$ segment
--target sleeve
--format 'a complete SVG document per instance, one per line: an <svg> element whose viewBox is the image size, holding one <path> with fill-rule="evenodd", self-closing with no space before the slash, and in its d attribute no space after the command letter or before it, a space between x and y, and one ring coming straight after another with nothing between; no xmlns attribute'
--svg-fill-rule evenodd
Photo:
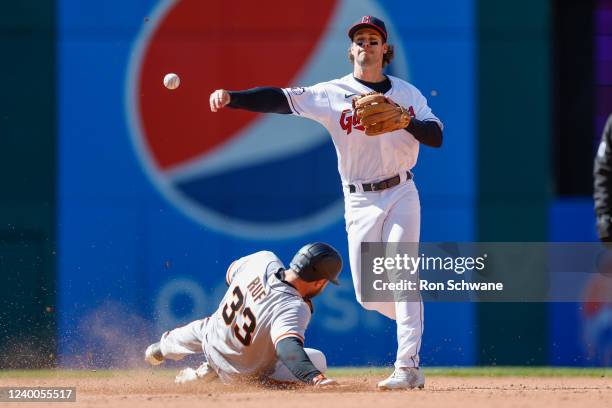
<svg viewBox="0 0 612 408"><path fill-rule="evenodd" d="M325 125L329 120L331 113L329 98L323 82L309 87L301 87L283 88L283 92L287 98L291 110L294 115L301 116L314 120Z"/></svg>
<svg viewBox="0 0 612 408"><path fill-rule="evenodd" d="M414 107L415 111L415 116L417 120L424 121L433 121L437 123L442 131L444 127L440 119L435 116L432 111L428 104L427 100L417 88L414 88L415 94L416 94Z"/></svg>
<svg viewBox="0 0 612 408"><path fill-rule="evenodd" d="M225 280L227 286L229 286L234 278L240 271L244 269L244 267L247 263L252 257L254 255L250 255L238 259L232 262L228 268L226 273Z"/></svg>
<svg viewBox="0 0 612 408"><path fill-rule="evenodd" d="M612 143L612 115L610 115L604 129L594 162L594 194L595 206L597 214L608 214L612 213L611 202L610 198L612 179L612 146L609 144Z"/></svg>
<svg viewBox="0 0 612 408"><path fill-rule="evenodd" d="M441 129L437 122L431 121L423 121L416 119L412 119L409 124L405 129L409 132L421 143L431 147L441 147L443 138Z"/></svg>
<svg viewBox="0 0 612 408"><path fill-rule="evenodd" d="M281 304L279 308L280 312L272 319L271 329L270 333L273 344L276 347L279 341L288 337L296 337L304 344L305 332L310 320L311 314L307 304L297 299L287 304Z"/></svg>
<svg viewBox="0 0 612 408"><path fill-rule="evenodd" d="M315 377L322 374L314 365L303 348L303 344L297 337L287 337L280 340L279 341L276 346L276 350L277 356L295 377L305 383L312 383Z"/></svg>
<svg viewBox="0 0 612 408"><path fill-rule="evenodd" d="M593 195L595 206L595 210L597 217L597 228L599 237L602 241L609 242L612 238L612 145L612 114L607 121L594 162L594 191Z"/></svg>
<svg viewBox="0 0 612 408"><path fill-rule="evenodd" d="M243 109L255 112L288 114L292 113L282 88L266 87L259 87L243 91L230 91L230 102L227 107L238 109Z"/></svg>

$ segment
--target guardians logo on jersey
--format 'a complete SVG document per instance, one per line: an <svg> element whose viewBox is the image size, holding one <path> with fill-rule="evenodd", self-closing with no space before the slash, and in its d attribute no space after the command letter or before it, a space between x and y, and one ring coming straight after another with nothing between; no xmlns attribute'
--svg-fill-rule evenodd
<svg viewBox="0 0 612 408"><path fill-rule="evenodd" d="M351 133L353 128L363 131L364 127L359 124L359 119L357 115L350 109L346 109L342 111L339 121L341 128L345 130L347 135Z"/></svg>
<svg viewBox="0 0 612 408"><path fill-rule="evenodd" d="M341 112L339 123L342 129L345 130L347 135L351 134L353 128L361 131L365 131L365 129L360 123L359 117L355 113L352 109L346 109ZM416 117L413 107L414 106L410 106L407 110L412 118Z"/></svg>

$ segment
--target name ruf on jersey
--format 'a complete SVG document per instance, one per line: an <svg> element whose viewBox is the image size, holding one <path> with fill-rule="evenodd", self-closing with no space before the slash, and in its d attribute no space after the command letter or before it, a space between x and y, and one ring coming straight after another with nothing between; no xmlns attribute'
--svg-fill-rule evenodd
<svg viewBox="0 0 612 408"><path fill-rule="evenodd" d="M365 131L365 129L360 123L358 115L354 114L353 109L346 109L342 111L340 118L339 123L342 129L345 130L347 135L351 133L353 128L357 130ZM408 109L411 118L415 118L414 108L411 105Z"/></svg>
<svg viewBox="0 0 612 408"><path fill-rule="evenodd" d="M255 279L248 284L247 288L249 292L250 293L254 303L257 303L266 296L266 293L260 278L256 277Z"/></svg>

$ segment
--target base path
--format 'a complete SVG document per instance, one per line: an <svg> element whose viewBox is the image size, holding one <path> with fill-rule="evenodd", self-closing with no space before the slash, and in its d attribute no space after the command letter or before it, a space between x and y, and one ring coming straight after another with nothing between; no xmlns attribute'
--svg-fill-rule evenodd
<svg viewBox="0 0 612 408"><path fill-rule="evenodd" d="M425 390L397 391L376 391L376 384L382 375L343 376L337 378L341 384L338 388L318 390L312 388L296 387L289 389L268 389L258 386L244 385L239 387L227 386L217 383L208 384L196 383L177 385L173 383L173 370L145 370L121 372L61 372L42 375L38 378L21 374L13 376L7 371L0 378L0 386L27 386L32 387L77 386L77 403L54 403L53 406L134 408L145 407L173 408L177 407L254 408L299 407L307 408L340 407L388 408L393 407L411 408L426 407L436 408L447 406L472 408L483 407L541 407L545 406L568 407L586 406L590 408L609 406L612 399L612 379L608 377L561 377L557 378L519 377L427 377ZM16 407L15 403L0 403L0 407ZM22 403L18 406L41 406L40 403Z"/></svg>

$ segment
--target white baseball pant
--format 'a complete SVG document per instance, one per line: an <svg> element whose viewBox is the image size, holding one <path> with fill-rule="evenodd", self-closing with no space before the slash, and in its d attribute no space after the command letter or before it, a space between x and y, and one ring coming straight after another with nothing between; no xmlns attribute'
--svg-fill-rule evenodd
<svg viewBox="0 0 612 408"><path fill-rule="evenodd" d="M348 239L350 266L357 300L365 309L377 311L391 319L396 320L398 345L395 364L397 368L419 366L419 353L424 326L423 302L364 302L361 298L361 242L405 242L418 243L420 238L420 204L418 192L413 180L408 180L404 171L400 184L391 188L376 192L363 192L359 187L355 193L350 193L348 187L344 187L345 201L345 217Z"/></svg>

